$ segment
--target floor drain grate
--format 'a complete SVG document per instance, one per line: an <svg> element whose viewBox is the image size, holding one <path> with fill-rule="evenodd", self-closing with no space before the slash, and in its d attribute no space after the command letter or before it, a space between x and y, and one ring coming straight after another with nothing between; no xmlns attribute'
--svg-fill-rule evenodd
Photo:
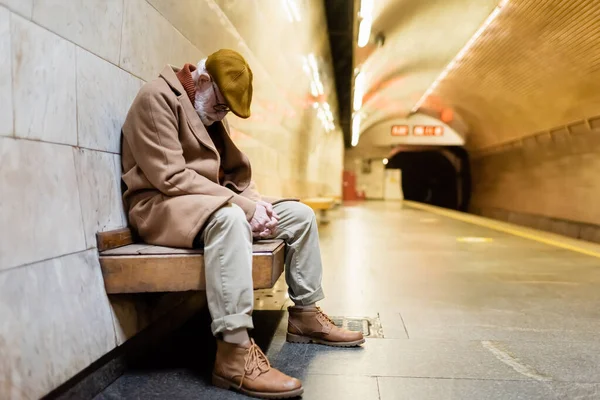
<svg viewBox="0 0 600 400"><path fill-rule="evenodd" d="M374 338L383 338L383 332L379 318L357 317L331 317L331 318L336 326L342 327L351 331L358 331L362 332L365 337Z"/></svg>

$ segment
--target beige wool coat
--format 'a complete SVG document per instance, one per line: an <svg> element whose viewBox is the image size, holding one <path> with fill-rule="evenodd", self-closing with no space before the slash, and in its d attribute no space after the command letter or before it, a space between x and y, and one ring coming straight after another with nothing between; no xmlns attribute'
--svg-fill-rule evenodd
<svg viewBox="0 0 600 400"><path fill-rule="evenodd" d="M158 78L145 84L141 89L130 108L123 127L122 160L123 173L122 177L125 187L123 198L130 225L144 241L151 244L178 247L193 247L195 237L200 233L208 219L216 210L230 202L240 206L244 211L248 220L254 215L257 201L262 199L274 203L284 200L267 199L260 196L252 180L251 166L248 157L239 150L230 138L227 123L216 122L224 138L224 156L222 161L214 144L175 73L179 71L177 67L166 66ZM225 174L223 181L219 184L219 164L223 167Z"/></svg>

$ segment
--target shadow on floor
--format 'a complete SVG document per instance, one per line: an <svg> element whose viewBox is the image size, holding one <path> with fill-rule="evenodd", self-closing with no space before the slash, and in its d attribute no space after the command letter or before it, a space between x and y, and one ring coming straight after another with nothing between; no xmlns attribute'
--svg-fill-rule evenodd
<svg viewBox="0 0 600 400"><path fill-rule="evenodd" d="M210 331L211 318L207 311L198 314L171 335L164 341L152 348L148 349L148 355L132 363L130 368L138 371L177 368L186 368L202 374L209 374L212 370L216 349L216 342ZM251 331L251 335L259 346L266 352L269 348L286 313L278 310L270 310L266 311L255 311L253 318L254 319L255 329Z"/></svg>
<svg viewBox="0 0 600 400"><path fill-rule="evenodd" d="M198 314L159 344L148 349L146 355L131 363L128 371L102 392L94 399L189 399L193 398L228 399L247 398L236 393L215 388L210 383L212 370L216 351L216 343L210 331L210 314L206 311ZM307 346L285 344L285 332L287 324L287 313L279 310L266 310L264 311L255 311L253 316L255 327L251 334L258 345L267 353L272 364L288 373L298 376L299 368L306 365L304 358Z"/></svg>

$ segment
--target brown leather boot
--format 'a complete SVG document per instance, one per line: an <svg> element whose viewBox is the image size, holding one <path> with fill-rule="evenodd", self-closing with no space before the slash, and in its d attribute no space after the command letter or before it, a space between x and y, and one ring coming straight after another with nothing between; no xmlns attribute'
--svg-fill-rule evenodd
<svg viewBox="0 0 600 400"><path fill-rule="evenodd" d="M362 345L365 341L361 332L350 331L336 326L330 318L318 307L298 307L294 306L288 308L289 313L287 341L295 343L315 343L338 347L352 347Z"/></svg>
<svg viewBox="0 0 600 400"><path fill-rule="evenodd" d="M212 381L215 386L226 389L233 388L249 396L267 399L282 399L300 396L303 392L302 384L298 379L290 377L271 367L267 357L251 338L251 342L244 346L217 340L217 353L212 377Z"/></svg>

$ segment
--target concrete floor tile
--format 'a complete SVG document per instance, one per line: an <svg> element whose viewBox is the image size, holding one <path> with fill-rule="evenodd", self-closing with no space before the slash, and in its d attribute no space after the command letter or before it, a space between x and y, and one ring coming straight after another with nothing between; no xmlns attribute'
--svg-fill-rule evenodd
<svg viewBox="0 0 600 400"><path fill-rule="evenodd" d="M430 379L379 377L378 380L381 400L472 400L552 400L559 399L550 384L544 382L526 381L469 380L459 379Z"/></svg>
<svg viewBox="0 0 600 400"><path fill-rule="evenodd" d="M273 356L268 356L272 366L284 373L302 380L306 374L307 368L306 354L308 345L300 344L285 343L277 354Z"/></svg>
<svg viewBox="0 0 600 400"><path fill-rule="evenodd" d="M348 349L340 349L314 345L309 348L306 354L309 374L321 374L379 376L427 377L446 378L495 379L512 379L517 380L530 379L498 360L478 342L460 341L444 341L388 339L368 339L363 347Z"/></svg>
<svg viewBox="0 0 600 400"><path fill-rule="evenodd" d="M377 378L373 377L341 376L343 375L309 375L302 381L305 388L303 399L310 400L330 400L334 399L355 400L379 400L379 393L377 383Z"/></svg>
<svg viewBox="0 0 600 400"><path fill-rule="evenodd" d="M200 377L188 370L172 370L146 371L142 373L128 373L124 375L95 398L94 400L119 400L123 399L134 400L158 400L169 399L186 400L198 399L225 400L248 399L246 396L230 391L217 388L211 385L209 379L205 377Z"/></svg>
<svg viewBox="0 0 600 400"><path fill-rule="evenodd" d="M403 318L399 312L385 311L381 311L379 314L384 336L387 339L409 339L409 334L403 320Z"/></svg>
<svg viewBox="0 0 600 400"><path fill-rule="evenodd" d="M423 299L403 299L402 314L411 338L428 339L527 341L555 340L560 341L589 341L596 337L600 329L600 316L595 317L596 310L584 311L589 305L578 306L560 299L548 299L541 304L533 300L519 300L517 297L513 299L488 299L487 304L481 307L471 307L449 302L436 302Z"/></svg>
<svg viewBox="0 0 600 400"><path fill-rule="evenodd" d="M502 342L493 344L508 354L517 358L523 363L532 367L541 374L551 377L554 381L589 383L600 383L600 344L597 340L593 342L563 342L551 341L529 342Z"/></svg>
<svg viewBox="0 0 600 400"><path fill-rule="evenodd" d="M600 384L596 383L561 382L552 382L552 387L558 399L565 400L593 400L600 399Z"/></svg>

